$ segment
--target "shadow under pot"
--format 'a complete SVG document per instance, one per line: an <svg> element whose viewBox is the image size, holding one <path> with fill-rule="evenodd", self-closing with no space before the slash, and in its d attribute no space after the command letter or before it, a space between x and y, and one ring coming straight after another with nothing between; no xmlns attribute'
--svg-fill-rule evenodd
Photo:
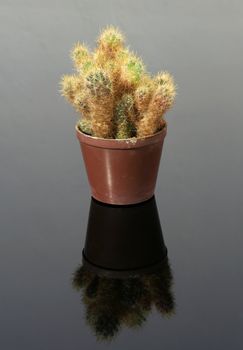
<svg viewBox="0 0 243 350"><path fill-rule="evenodd" d="M142 138L118 139L104 139L91 136L84 133L76 126L76 132L80 145L91 190L92 197L102 202L112 204L123 205L140 203L152 197L154 193L163 145L167 130L166 124L162 130L153 135Z"/></svg>
<svg viewBox="0 0 243 350"><path fill-rule="evenodd" d="M147 201L139 204L126 206L119 206L104 204L92 198L91 200L89 216L85 246L83 252L83 263L85 267L100 275L105 275L109 277L120 278L147 272L152 272L160 267L167 255L167 250L164 241L155 199L153 197Z"/></svg>

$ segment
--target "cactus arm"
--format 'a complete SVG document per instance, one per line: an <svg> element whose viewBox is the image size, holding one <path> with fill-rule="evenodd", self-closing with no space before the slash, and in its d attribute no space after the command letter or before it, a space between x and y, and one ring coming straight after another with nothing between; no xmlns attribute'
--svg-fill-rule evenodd
<svg viewBox="0 0 243 350"><path fill-rule="evenodd" d="M83 44L80 44L79 42L75 44L70 53L70 55L75 67L80 74L84 74L86 73L94 67L94 61L93 56L89 51L87 47Z"/></svg>
<svg viewBox="0 0 243 350"><path fill-rule="evenodd" d="M124 58L124 62L121 68L121 80L124 86L124 89L128 91L134 90L139 84L140 83L145 72L145 67L142 61L139 57L132 53L131 54Z"/></svg>
<svg viewBox="0 0 243 350"><path fill-rule="evenodd" d="M107 26L100 34L100 35L97 40L97 44L96 57L97 61L101 60L100 61L101 64L105 62L107 60L115 58L115 57L119 51L123 49L124 45L124 37L120 30L119 29L112 26Z"/></svg>
<svg viewBox="0 0 243 350"><path fill-rule="evenodd" d="M92 135L92 124L91 119L83 118L81 118L78 123L78 128L83 132L89 135Z"/></svg>
<svg viewBox="0 0 243 350"><path fill-rule="evenodd" d="M83 83L82 78L74 75L63 75L60 82L61 90L60 88L61 95L65 97L69 102L73 104L76 93L82 89L83 87Z"/></svg>
<svg viewBox="0 0 243 350"><path fill-rule="evenodd" d="M122 98L119 102L116 107L115 113L116 135L115 137L119 139L125 139L134 136L135 129L134 124L132 118L134 116L133 111L134 100L132 95L130 94L124 94Z"/></svg>
<svg viewBox="0 0 243 350"><path fill-rule="evenodd" d="M161 118L165 113L173 104L176 94L176 90L172 76L168 72L163 72L158 74L155 78L155 82L156 88L153 94L147 110L144 114L143 118L138 122L138 128L137 126L138 136L141 137L151 135L157 132L161 127L163 123L163 119Z"/></svg>
<svg viewBox="0 0 243 350"><path fill-rule="evenodd" d="M112 137L113 131L113 121L112 123L113 115L113 93L112 84L107 73L101 69L94 69L86 78L86 87L89 93L89 103L91 114L93 135L98 137L107 138Z"/></svg>

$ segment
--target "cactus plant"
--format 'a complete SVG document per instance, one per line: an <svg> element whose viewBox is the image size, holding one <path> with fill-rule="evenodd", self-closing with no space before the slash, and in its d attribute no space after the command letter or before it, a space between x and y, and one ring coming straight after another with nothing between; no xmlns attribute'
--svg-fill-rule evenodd
<svg viewBox="0 0 243 350"><path fill-rule="evenodd" d="M80 116L78 126L81 131L95 137L125 139L133 137L143 137L155 134L165 125L164 114L173 104L176 95L174 82L172 76L166 72L160 72L154 78L149 74L140 57L126 47L124 36L119 29L109 25L100 34L97 40L97 46L92 53L85 44L77 43L71 51L71 57L77 72L75 75L64 75L61 80L61 93L74 107Z"/></svg>

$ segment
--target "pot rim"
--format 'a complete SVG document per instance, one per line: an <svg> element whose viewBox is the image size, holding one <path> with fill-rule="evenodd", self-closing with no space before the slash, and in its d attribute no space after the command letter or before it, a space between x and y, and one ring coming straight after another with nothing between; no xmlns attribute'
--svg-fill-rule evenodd
<svg viewBox="0 0 243 350"><path fill-rule="evenodd" d="M75 127L77 137L81 143L89 144L91 146L100 148L119 149L124 149L139 148L162 141L165 137L167 133L167 122L165 125L160 131L152 135L145 136L139 138L135 137L124 139L118 139L102 138L94 136L89 135L82 132L78 127L78 122Z"/></svg>

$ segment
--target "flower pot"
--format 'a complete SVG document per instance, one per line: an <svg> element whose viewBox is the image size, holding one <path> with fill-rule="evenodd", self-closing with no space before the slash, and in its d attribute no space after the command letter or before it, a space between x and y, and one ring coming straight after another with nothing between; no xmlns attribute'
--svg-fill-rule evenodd
<svg viewBox="0 0 243 350"><path fill-rule="evenodd" d="M104 203L122 205L140 203L152 197L154 193L161 154L164 140L167 130L166 126L160 131L154 135L142 138L120 139L106 139L94 137L84 134L76 125L76 132L81 148L91 189L92 197Z"/></svg>
<svg viewBox="0 0 243 350"><path fill-rule="evenodd" d="M154 195L152 198L142 203L134 205L122 206L110 205L99 202L92 198L91 200L88 224L85 245L83 252L83 264L97 274L104 275L116 278L125 277L129 275L156 271L163 263L164 259L167 255L167 250L164 241L158 213Z"/></svg>

